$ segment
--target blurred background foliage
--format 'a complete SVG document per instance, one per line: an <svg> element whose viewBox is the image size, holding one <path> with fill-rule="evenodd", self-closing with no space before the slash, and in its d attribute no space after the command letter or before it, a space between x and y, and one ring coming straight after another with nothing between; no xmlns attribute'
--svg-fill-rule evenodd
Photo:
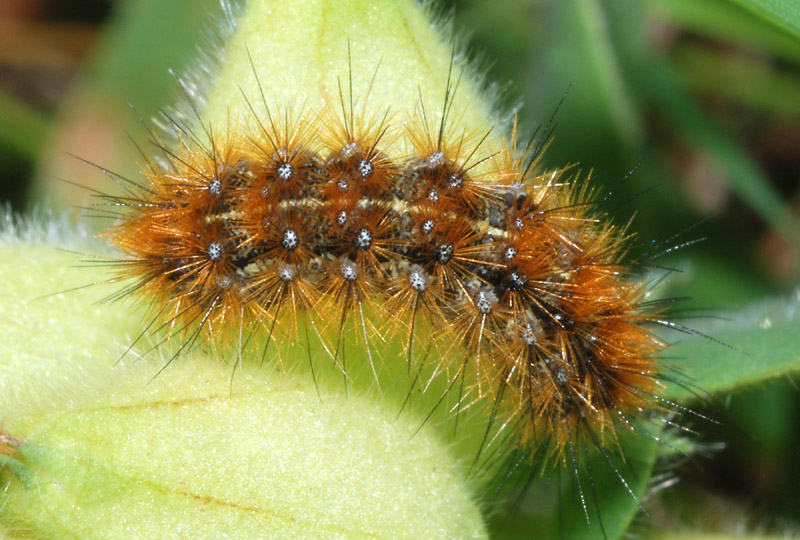
<svg viewBox="0 0 800 540"><path fill-rule="evenodd" d="M638 236L637 251L645 256L670 251L651 264L682 270L669 277L669 295L692 297L679 314L690 320L711 312L730 312L759 299L793 292L800 274L798 211L800 189L800 2L788 0L448 0L442 7L453 14L458 35L464 34L505 110L517 108L525 131L547 122L567 94L555 117L555 136L544 161L552 166L578 162L601 194L614 192L606 209L622 224L635 215L631 229ZM138 151L132 140L146 145L146 135L135 114L147 119L178 97L169 66L180 72L196 57L196 45L208 39L209 17L218 0L3 0L0 4L0 198L19 212L41 205L75 213L91 199L88 189L108 190L109 178L69 154L126 175L135 175ZM650 501L642 529L662 538L680 538L665 531L701 531L707 539L727 534L778 535L797 532L800 513L800 410L797 387L785 377L768 384L744 389L701 411L721 423L698 426L703 443L725 442L725 448L682 464L678 484Z"/></svg>

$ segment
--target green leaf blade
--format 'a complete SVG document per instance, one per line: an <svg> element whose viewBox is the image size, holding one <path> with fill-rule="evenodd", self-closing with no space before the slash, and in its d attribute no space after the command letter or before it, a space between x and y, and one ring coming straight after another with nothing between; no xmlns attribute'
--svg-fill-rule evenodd
<svg viewBox="0 0 800 540"><path fill-rule="evenodd" d="M670 349L665 363L679 370L686 383L677 382L669 385L666 394L667 399L684 402L704 397L704 392L717 395L800 371L800 296L796 292L791 298L766 301L752 306L724 319L717 319L696 327L698 334L687 338L676 344Z"/></svg>

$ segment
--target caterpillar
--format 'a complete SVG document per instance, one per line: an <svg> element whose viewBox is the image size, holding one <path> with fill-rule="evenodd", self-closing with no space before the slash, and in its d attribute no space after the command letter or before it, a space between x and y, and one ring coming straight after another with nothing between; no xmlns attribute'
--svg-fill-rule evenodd
<svg viewBox="0 0 800 540"><path fill-rule="evenodd" d="M372 110L368 104L369 92L360 100L341 86L316 110L303 105L272 106L254 68L259 95L246 97L248 119L222 133L198 133L176 119L169 119L179 135L177 146L156 142L163 159L146 161L145 183L127 183L127 195L110 199L120 218L103 236L126 255L117 261L118 278L134 282L126 290L150 299L155 310L150 324L181 340L177 354L197 341L237 342L239 358L248 343L259 343L262 361L312 334L319 340L319 350L348 380L348 348L359 347L377 381L382 365L402 362L418 373L413 386L454 398L453 415L482 402L496 419L488 427L484 444L501 439L530 460L544 451L544 462L567 463L579 483L582 447L598 447L628 491L634 495L604 448L618 444L619 430L637 430L635 417L645 409L664 409L657 356L664 345L647 326L660 321L652 304L645 304L646 285L633 278L625 261L626 231L606 222L591 191L570 168L542 170L539 160L547 138L538 137L518 145L516 125L500 148L491 148L486 131L472 132L460 126L452 103L460 79L451 72L438 110L420 99L413 110ZM590 522L584 486L578 485L585 517ZM445 380L435 390L427 390L436 378Z"/></svg>

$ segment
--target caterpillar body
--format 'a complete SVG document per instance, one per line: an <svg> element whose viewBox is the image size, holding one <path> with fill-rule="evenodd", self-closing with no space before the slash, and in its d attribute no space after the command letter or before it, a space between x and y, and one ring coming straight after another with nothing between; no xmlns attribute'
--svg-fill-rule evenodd
<svg viewBox="0 0 800 540"><path fill-rule="evenodd" d="M664 346L645 326L655 318L642 306L646 288L631 277L622 261L626 243L625 232L603 221L591 194L568 168L540 172L541 139L517 149L516 130L502 148L489 148L485 133L464 131L453 121L452 98L456 85L447 84L443 107L436 115L421 101L415 111L374 111L343 91L318 112L289 105L273 112L263 99L264 117L251 105L249 121L219 137L206 130L207 143L176 121L181 141L174 150L160 144L165 160L147 162L147 184L129 186L128 196L113 199L127 210L105 236L128 256L120 260L120 277L136 281L131 287L154 300L158 325L183 336L182 349L203 335L226 340L233 329L264 337L264 358L272 342L284 343L311 329L327 354L347 378L345 345L353 333L375 373L381 364L402 361L373 351L376 343L400 341L409 369L424 361L435 364L430 378L445 377L445 393L457 392L456 412L476 401L489 402L519 445L526 448L548 447L556 459L565 459L564 450L585 442L602 447L620 423L632 427L627 413L658 405L659 379L655 354ZM415 343L427 352L415 356Z"/></svg>

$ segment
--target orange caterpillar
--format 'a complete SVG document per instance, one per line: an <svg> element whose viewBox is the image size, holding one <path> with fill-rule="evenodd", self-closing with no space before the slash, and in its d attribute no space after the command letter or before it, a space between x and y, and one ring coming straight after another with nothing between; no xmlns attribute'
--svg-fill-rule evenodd
<svg viewBox="0 0 800 540"><path fill-rule="evenodd" d="M538 147L517 152L515 136L497 152L487 148L482 134L458 132L451 124L452 88L448 87L439 122L421 104L403 132L396 119L406 111L371 113L365 103L341 102L317 114L292 106L269 112L221 138L205 133L212 142L204 145L187 129L176 151L164 149L165 164L148 163L146 184L130 188L129 195L114 201L128 210L105 237L125 254L119 276L136 281L131 288L152 299L157 311L154 319L184 338L181 350L201 335L224 336L227 329L247 327L273 341L288 340L303 323L318 333L335 363L346 373L343 332L352 325L373 363L376 357L370 346L376 336L403 336L409 367L414 361L414 346L425 338L433 346L436 371L447 376L447 390L459 388L459 407L484 398L501 410L520 444L537 449L547 440L558 457L581 442L603 447L617 425L631 426L630 413L659 405L656 355L663 346L644 326L655 319L641 307L644 285L630 278L621 260L626 244L625 232L603 222L587 190L576 190L568 170L538 171ZM402 151L398 140L410 140L410 151Z"/></svg>

